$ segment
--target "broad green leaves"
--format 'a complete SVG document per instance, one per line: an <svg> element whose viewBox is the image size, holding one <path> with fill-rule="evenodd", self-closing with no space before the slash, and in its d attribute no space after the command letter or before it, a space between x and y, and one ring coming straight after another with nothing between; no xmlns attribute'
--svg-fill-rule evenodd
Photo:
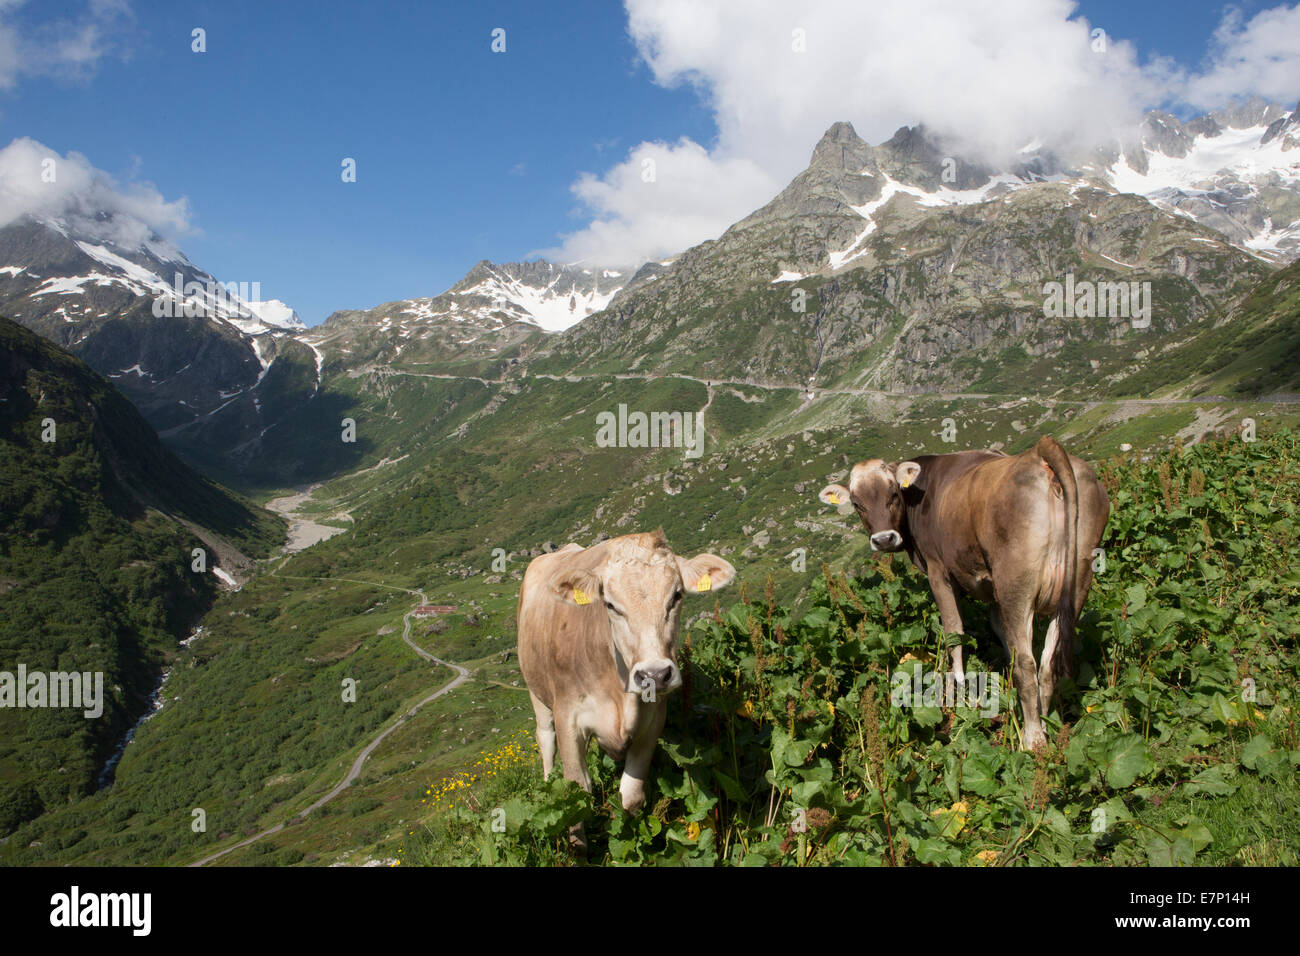
<svg viewBox="0 0 1300 956"><path fill-rule="evenodd" d="M1106 771L1106 782L1114 789L1128 789L1140 777L1150 772L1155 767L1145 742L1139 735L1131 734L1114 741L1109 750Z"/></svg>

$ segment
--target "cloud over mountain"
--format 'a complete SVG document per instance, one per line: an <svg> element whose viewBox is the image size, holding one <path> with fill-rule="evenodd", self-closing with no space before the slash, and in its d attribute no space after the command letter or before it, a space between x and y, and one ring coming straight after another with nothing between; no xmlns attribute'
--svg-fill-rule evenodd
<svg viewBox="0 0 1300 956"><path fill-rule="evenodd" d="M592 216L587 227L567 237L555 256L628 266L663 256L709 238L766 201L805 165L812 145L835 120L849 120L870 143L884 141L900 126L923 123L967 156L997 161L1035 139L1062 150L1092 146L1136 125L1144 110L1172 102L1213 108L1230 95L1258 94L1276 99L1300 96L1300 35L1296 6L1265 10L1246 20L1231 10L1218 27L1205 71L1192 75L1166 59L1141 60L1135 46L1076 16L1073 0L1006 0L995 5L935 0L824 0L797 9L779 0L626 0L630 35L657 85L691 85L712 109L719 136L709 148L689 140L635 145L624 160L600 175L584 173L571 188ZM648 158L656 162L653 182L642 176Z"/></svg>
<svg viewBox="0 0 1300 956"><path fill-rule="evenodd" d="M79 235L116 242L127 248L136 248L157 234L168 238L190 231L190 212L187 198L167 201L151 183L118 184L110 174L98 169L82 154L71 150L64 156L32 139L23 136L0 150L0 228L27 214L42 220L61 221Z"/></svg>
<svg viewBox="0 0 1300 956"><path fill-rule="evenodd" d="M1211 42L1210 68L1187 79L1187 92L1180 99L1197 108L1222 107L1235 98L1248 93L1290 105L1300 93L1300 5L1289 7L1282 6L1262 11L1246 21L1238 8L1228 8Z"/></svg>

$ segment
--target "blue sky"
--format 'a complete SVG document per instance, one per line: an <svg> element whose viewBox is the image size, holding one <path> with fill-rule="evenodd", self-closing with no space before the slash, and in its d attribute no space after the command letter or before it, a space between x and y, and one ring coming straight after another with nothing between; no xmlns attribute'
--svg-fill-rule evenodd
<svg viewBox="0 0 1300 956"><path fill-rule="evenodd" d="M581 174L603 177L641 143L689 141L737 157L757 138L719 133L722 95L684 83L665 89L630 38L628 13L617 3L241 3L131 2L128 15L81 2L42 0L4 14L6 28L38 45L52 42L51 23L74 25L98 14L104 26L94 51L66 70L19 65L0 97L0 146L26 136L61 154L76 150L120 183L151 182L167 201L187 197L192 232L174 238L192 260L223 280L260 281L264 297L281 297L313 325L334 310L441 292L482 258L508 262L561 244L597 215L571 189ZM1139 63L1161 54L1188 70L1200 70L1226 5L1194 0L1142 3L1086 0L1075 13L1133 45ZM749 186L752 198L790 172L786 160ZM357 183L341 182L342 158L357 159ZM191 29L206 29L207 53L191 52ZM866 135L892 119L887 109L858 129ZM806 158L816 140L801 134L790 148ZM490 51L495 27L506 29L506 53ZM1269 5L1237 4L1246 20ZM913 121L899 102L896 125Z"/></svg>

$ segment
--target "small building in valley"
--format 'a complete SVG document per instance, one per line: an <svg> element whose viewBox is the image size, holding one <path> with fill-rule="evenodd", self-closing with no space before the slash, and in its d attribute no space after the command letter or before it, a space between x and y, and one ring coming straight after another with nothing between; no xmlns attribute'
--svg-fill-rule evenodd
<svg viewBox="0 0 1300 956"><path fill-rule="evenodd" d="M442 614L454 613L457 609L457 605L431 605L427 604L416 607L415 617L420 618L429 617Z"/></svg>

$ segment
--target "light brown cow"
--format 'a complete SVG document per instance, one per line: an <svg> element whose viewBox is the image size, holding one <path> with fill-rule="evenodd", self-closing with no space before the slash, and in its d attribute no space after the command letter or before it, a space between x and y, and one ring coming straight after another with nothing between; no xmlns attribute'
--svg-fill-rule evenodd
<svg viewBox="0 0 1300 956"><path fill-rule="evenodd" d="M830 484L818 496L825 504L852 504L869 534L873 551L906 551L919 569L926 572L946 633L964 634L955 594L959 590L992 604L989 621L1014 663L1014 678L1024 713L1023 744L1031 749L1046 741L1039 714L1046 712L1061 677L1074 674L1075 626L1092 581L1092 553L1101 540L1111 504L1091 465L1067 453L1048 435L1032 449L1014 457L988 450L926 456L890 465L877 458L859 463L852 469L849 486ZM1033 656L1033 615L1051 616L1040 663ZM964 681L961 644L951 650L956 679Z"/></svg>
<svg viewBox="0 0 1300 956"><path fill-rule="evenodd" d="M661 531L612 538L585 550L575 543L531 561L523 578L518 607L518 660L534 706L544 773L550 777L558 744L565 777L592 790L585 760L591 737L613 758L626 760L619 791L624 809L637 812L645 800L645 779L666 714L666 696L681 685L676 646L683 594L721 589L734 579L735 570L726 560L707 553L687 560L672 553ZM570 835L574 843L582 845L581 826Z"/></svg>

